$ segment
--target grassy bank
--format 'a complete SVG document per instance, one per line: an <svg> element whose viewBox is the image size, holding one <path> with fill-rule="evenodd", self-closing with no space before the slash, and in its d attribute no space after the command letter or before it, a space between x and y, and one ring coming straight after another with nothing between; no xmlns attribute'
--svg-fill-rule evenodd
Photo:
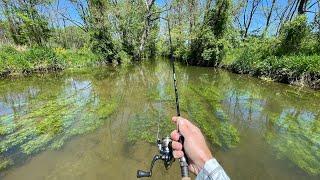
<svg viewBox="0 0 320 180"><path fill-rule="evenodd" d="M14 75L28 74L36 72L43 72L58 71L62 70L66 68L77 67L92 66L99 63L97 56L93 54L90 50L84 49L72 50L68 50L61 48L52 48L40 47L28 48L13 46L2 46L0 49L0 76L3 77Z"/></svg>
<svg viewBox="0 0 320 180"><path fill-rule="evenodd" d="M299 85L300 86L306 86L315 89L320 89L320 53L318 54L317 46L311 47L307 47L303 46L299 51L292 53L279 53L281 44L275 40L265 40L253 39L244 43L242 46L235 49L229 54L229 56L224 63L224 67L225 67L233 72L243 74L247 74L265 79L283 83Z"/></svg>
<svg viewBox="0 0 320 180"><path fill-rule="evenodd" d="M250 74L250 75L279 82L303 86L307 86L314 89L320 89L320 34L312 32L310 25L308 25L305 16L298 16L292 21L284 24L278 37L271 37L267 38L261 37L254 37L248 38L238 44L234 48L229 51L224 63L224 67L226 67L233 72L244 74Z"/></svg>

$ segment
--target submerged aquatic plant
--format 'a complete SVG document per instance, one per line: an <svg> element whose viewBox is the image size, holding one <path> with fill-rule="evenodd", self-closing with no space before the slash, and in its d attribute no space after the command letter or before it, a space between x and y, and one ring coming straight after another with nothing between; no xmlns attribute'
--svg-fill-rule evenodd
<svg viewBox="0 0 320 180"><path fill-rule="evenodd" d="M305 171L312 175L320 175L320 121L316 117L311 114L307 112L300 112L293 109L287 109L282 112L281 115L274 115L270 122L272 122L274 131L268 132L266 135L267 142L276 150L278 157L287 158L299 167Z"/></svg>
<svg viewBox="0 0 320 180"><path fill-rule="evenodd" d="M73 85L77 84L81 88L68 87L61 92L60 90L50 94L45 93L38 95L32 99L29 99L28 106L24 111L2 116L0 120L0 131L1 135L0 148L0 170L14 164L16 160L27 157L27 155L34 154L48 148L55 149L59 148L69 139L73 136L86 133L96 129L101 126L116 109L120 101L120 97L115 93L105 98L99 95L93 90L89 82L76 82L72 81ZM17 158L15 154L20 154Z"/></svg>
<svg viewBox="0 0 320 180"><path fill-rule="evenodd" d="M223 148L228 148L235 147L240 141L238 130L229 122L226 114L225 114L221 105L221 101L223 97L215 87L203 79L199 78L202 83L200 87L192 85L184 85L180 86L181 100L181 106L180 107L183 112L190 120L195 122L213 145ZM138 113L134 118L129 121L129 141L134 141L143 140L149 142L154 142L157 129L157 119L165 119L160 123L162 131L163 129L168 135L175 128L170 121L170 117L164 116L175 111L175 102L173 96L173 92L171 84L164 84L159 88L149 87L154 91L148 91L147 97L152 101L148 107L153 107L142 113ZM155 106L156 103L163 105L161 106ZM183 98L188 97L190 98Z"/></svg>
<svg viewBox="0 0 320 180"><path fill-rule="evenodd" d="M133 143L139 141L139 140L143 140L150 143L155 143L157 139L157 133L158 121L160 121L160 130L161 130L159 138L163 138L164 135L168 135L175 127L174 126L170 121L170 119L168 116L164 116L163 113L159 118L159 116L156 110L151 110L151 109L141 114L136 114L133 119L129 120L129 124L128 141Z"/></svg>
<svg viewBox="0 0 320 180"><path fill-rule="evenodd" d="M215 93L209 92L214 90L211 88L196 89L195 87L190 86L188 91L188 97L194 97L191 99L186 99L185 106L186 106L186 110L192 120L196 122L196 123L207 137L210 142L214 145L223 148L229 148L234 147L238 144L240 139L239 134L237 130L228 120L227 116L222 109L219 100L220 96Z"/></svg>

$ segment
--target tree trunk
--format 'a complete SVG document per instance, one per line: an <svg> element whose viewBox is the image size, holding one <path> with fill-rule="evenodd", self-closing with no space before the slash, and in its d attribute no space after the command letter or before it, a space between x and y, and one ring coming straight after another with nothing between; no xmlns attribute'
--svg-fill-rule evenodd
<svg viewBox="0 0 320 180"><path fill-rule="evenodd" d="M309 0L300 0L299 3L298 10L298 14L304 14L306 10L306 5L308 1Z"/></svg>
<svg viewBox="0 0 320 180"><path fill-rule="evenodd" d="M266 25L264 31L263 32L263 36L265 36L265 35L268 31L268 29L270 25L272 15L273 11L276 1L277 0L272 0L272 2L270 10L268 13L266 21Z"/></svg>
<svg viewBox="0 0 320 180"><path fill-rule="evenodd" d="M139 53L140 58L144 50L145 43L147 39L149 33L150 27L151 10L153 5L155 1L156 0L145 0L146 5L147 9L147 11L146 15L144 28L142 36L140 42Z"/></svg>

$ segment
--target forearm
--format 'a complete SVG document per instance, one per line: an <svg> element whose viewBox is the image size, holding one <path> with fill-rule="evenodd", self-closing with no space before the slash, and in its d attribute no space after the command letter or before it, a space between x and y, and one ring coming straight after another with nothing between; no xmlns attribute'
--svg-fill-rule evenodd
<svg viewBox="0 0 320 180"><path fill-rule="evenodd" d="M227 174L226 174L224 170L220 165L215 158L208 160L205 164L203 168L198 175L197 174L196 180L228 180L230 179Z"/></svg>

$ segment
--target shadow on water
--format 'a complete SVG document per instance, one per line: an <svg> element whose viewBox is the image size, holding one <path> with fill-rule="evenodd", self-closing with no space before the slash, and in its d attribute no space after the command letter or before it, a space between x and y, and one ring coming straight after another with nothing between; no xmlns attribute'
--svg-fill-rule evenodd
<svg viewBox="0 0 320 180"><path fill-rule="evenodd" d="M34 76L21 79L0 80L0 178L7 179L65 179L134 179L136 169L149 166L150 160L157 151L154 145L157 133L157 124L160 120L160 136L165 136L176 127L170 122L171 116L175 114L174 96L170 63L163 61L145 62L127 67L87 69L40 77ZM178 66L177 71L182 114L199 126L206 137L215 155L232 179L320 179L320 126L319 93L306 89L300 89L276 83L263 81L210 68ZM153 179L179 179L179 166L175 164L168 172L159 164L155 167Z"/></svg>

